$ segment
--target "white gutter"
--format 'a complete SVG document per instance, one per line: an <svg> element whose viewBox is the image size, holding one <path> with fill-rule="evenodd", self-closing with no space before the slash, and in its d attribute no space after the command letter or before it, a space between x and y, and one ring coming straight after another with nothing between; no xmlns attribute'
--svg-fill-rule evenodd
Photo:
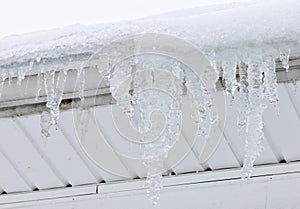
<svg viewBox="0 0 300 209"><path fill-rule="evenodd" d="M19 208L31 206L37 206L42 207L49 204L53 205L61 203L74 203L74 201L81 201L116 197L136 195L138 194L145 195L144 179L139 180L134 180L109 183L80 186L69 188L53 189L49 190L25 193L19 193L4 195L0 195L0 209L6 209ZM246 186L248 185L252 185L258 182L267 182L272 183L272 181L291 179L300 179L300 162L288 163L258 166L254 168L253 177L246 182L243 182L240 177L240 169L232 169L216 171L185 174L170 176L165 176L163 179L163 193L186 189L195 189L202 186L207 188L219 185L220 186L224 186L232 184L238 184ZM299 187L300 185L295 184L294 187Z"/></svg>

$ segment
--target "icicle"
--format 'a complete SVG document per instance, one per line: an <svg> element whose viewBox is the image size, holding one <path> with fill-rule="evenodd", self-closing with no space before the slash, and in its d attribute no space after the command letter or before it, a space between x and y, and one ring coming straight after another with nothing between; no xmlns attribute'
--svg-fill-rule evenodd
<svg viewBox="0 0 300 209"><path fill-rule="evenodd" d="M80 68L77 72L77 77L76 84L78 85L78 89L79 97L82 103L84 102L84 98L85 82L85 70L82 68Z"/></svg>
<svg viewBox="0 0 300 209"><path fill-rule="evenodd" d="M270 57L269 59L264 60L263 64L264 76L264 87L265 95L268 100L270 104L272 104L276 105L278 101L277 88L278 84L277 86L276 68L275 61L274 59Z"/></svg>
<svg viewBox="0 0 300 209"><path fill-rule="evenodd" d="M234 94L236 89L237 89L238 85L236 79L237 63L236 59L231 59L231 58L227 60L222 64L223 74L223 78L225 82L225 87L226 93L230 94L232 97L233 98L234 98Z"/></svg>
<svg viewBox="0 0 300 209"><path fill-rule="evenodd" d="M37 82L36 95L35 100L38 101L38 100L42 86L42 73L39 71L37 75Z"/></svg>
<svg viewBox="0 0 300 209"><path fill-rule="evenodd" d="M42 59L41 57L37 57L36 59L37 63L40 63Z"/></svg>
<svg viewBox="0 0 300 209"><path fill-rule="evenodd" d="M166 127L156 140L142 144L143 155L142 158L148 168L147 181L149 199L151 199L155 205L159 198L163 168L163 163L171 147L173 147L179 138L180 133L182 112L183 78L184 73L179 63L164 57L157 57L157 55L145 55L137 60L135 57L129 62L120 63L116 68L109 73L111 75L109 79L112 96L116 99L117 105L122 108L124 113L128 115L133 126L137 130L143 135L142 140L150 136L146 135L157 131L155 126L151 126L150 116L154 123L159 123L162 119L153 115L153 111L160 111L165 117L166 123Z"/></svg>
<svg viewBox="0 0 300 209"><path fill-rule="evenodd" d="M289 63L290 51L289 49L286 53L284 52L280 52L279 60L281 61L283 67L286 71L287 73L289 70Z"/></svg>
<svg viewBox="0 0 300 209"><path fill-rule="evenodd" d="M55 81L55 72L56 71L52 70L44 73L44 80L45 90L47 97L47 101L46 105L48 109L49 107L49 113L48 111L44 111L41 118L41 122L42 132L41 131L42 136L47 137L51 136L50 135L50 131L49 130L53 123L53 120L52 113L51 113L56 106L55 99L54 100L55 94L55 87L54 89Z"/></svg>
<svg viewBox="0 0 300 209"><path fill-rule="evenodd" d="M187 90L188 94L193 97L193 109L196 108L195 113L192 113L192 119L198 126L197 135L203 137L207 140L210 130L210 126L218 121L218 117L217 113L215 109L214 100L214 95L216 91L216 84L219 79L219 73L217 69L216 58L215 52L213 51L208 54L210 65L214 68L212 69L209 67L204 69L203 74L197 75L192 72L188 71L186 72L185 83Z"/></svg>
<svg viewBox="0 0 300 209"><path fill-rule="evenodd" d="M51 70L44 73L44 80L45 90L47 97L47 104L46 104L49 109L56 105L54 100L55 94L55 86L54 88L55 82L55 70Z"/></svg>
<svg viewBox="0 0 300 209"><path fill-rule="evenodd" d="M264 98L263 91L262 78L263 80L262 73L262 68L260 64L256 63L250 63L248 66L248 72L247 70L248 75L247 79L248 83L248 94L249 104L247 113L246 135L245 150L245 154L244 163L242 171L242 178L249 178L252 174L254 162L261 152L262 148L261 142L264 138L262 114L266 106L263 103Z"/></svg>
<svg viewBox="0 0 300 209"><path fill-rule="evenodd" d="M216 55L215 51L210 51L212 52L208 53L208 58L211 65L215 71L219 74L218 70L217 70Z"/></svg>
<svg viewBox="0 0 300 209"><path fill-rule="evenodd" d="M164 157L156 157L146 161L145 165L147 166L148 170L147 178L146 180L147 194L153 205L157 205L158 202L160 198L160 194L162 187L162 173L164 168L163 164L164 160Z"/></svg>
<svg viewBox="0 0 300 209"><path fill-rule="evenodd" d="M0 80L0 99L2 96L3 89L4 87L5 81L7 78L7 77L6 73L2 74L1 73Z"/></svg>
<svg viewBox="0 0 300 209"><path fill-rule="evenodd" d="M238 117L238 126L241 131L245 126L247 122L247 118L248 112L247 114L249 102L248 99L248 90L247 71L247 67L245 63L241 62L239 66L239 84L238 103L239 107L238 112L239 116Z"/></svg>
<svg viewBox="0 0 300 209"><path fill-rule="evenodd" d="M165 113L166 121L166 128L159 140L149 144L146 144L144 150L145 162L148 166L147 182L149 199L152 200L155 206L160 197L161 184L163 168L164 161L169 151L174 145L178 141L181 129L182 105L183 86L182 84L183 72L178 63L174 63L171 69L172 75L164 77L160 72L158 76L166 78L169 77L169 84L166 83L164 88L166 88L171 92L167 92L174 98L166 99L162 99L161 95L153 95L156 96L161 96L156 99L162 102L158 102L156 108L160 107L161 111ZM147 100L148 106L151 106L152 97ZM155 79L155 73L154 75L153 81L158 83ZM163 82L163 79L159 82ZM167 103L167 106L163 105Z"/></svg>
<svg viewBox="0 0 300 209"><path fill-rule="evenodd" d="M206 103L208 111L208 113L210 117L211 124L216 123L218 120L218 116L217 112L215 108L214 101L214 95L217 90L216 87L216 85L219 79L219 73L216 62L216 56L214 51L213 50L210 54L209 52L209 59L210 63L213 68L213 72L210 68L208 68L204 71L204 75L203 77L205 84L206 82L207 93L207 97L208 99Z"/></svg>
<svg viewBox="0 0 300 209"><path fill-rule="evenodd" d="M9 78L8 82L9 86L11 86L12 80L12 79L14 76L14 72L11 70L10 69L8 80Z"/></svg>
<svg viewBox="0 0 300 209"><path fill-rule="evenodd" d="M26 72L25 69L21 68L23 69L18 70L17 75L18 73L18 78L17 76L18 81L17 84L20 85L21 85L21 84L25 77Z"/></svg>
<svg viewBox="0 0 300 209"><path fill-rule="evenodd" d="M43 111L41 115L40 123L41 129L41 135L44 137L49 137L50 135L50 130L49 132L51 125L51 117L48 111Z"/></svg>
<svg viewBox="0 0 300 209"><path fill-rule="evenodd" d="M52 117L53 115L53 123L57 129L58 122L59 120L60 110L59 112L59 107L63 97L64 87L65 81L66 83L67 70L60 70L57 80L56 84L55 95L55 101L56 105L54 109L53 110Z"/></svg>
<svg viewBox="0 0 300 209"><path fill-rule="evenodd" d="M45 90L47 97L47 101L46 105L49 109L50 119L50 126L43 126L45 129L43 129L42 134L43 136L48 137L49 135L49 128L53 125L57 128L59 117L59 107L62 100L63 92L64 88L64 84L66 80L67 71L66 70L62 70L60 71L56 81L55 83L55 70L51 70L44 73L44 80ZM44 130L47 128L48 128L48 130ZM55 85L56 82L56 86Z"/></svg>
<svg viewBox="0 0 300 209"><path fill-rule="evenodd" d="M216 80L218 79L218 75L215 71L211 71L209 68L208 71L206 70L203 77L200 78L191 72L186 72L186 86L188 91L191 95L193 99L193 107L196 107L195 114L196 115L191 117L198 126L198 136L208 137L209 131L209 125L217 121L217 115L214 110L213 99L213 94L215 90ZM207 72L207 77L205 77Z"/></svg>

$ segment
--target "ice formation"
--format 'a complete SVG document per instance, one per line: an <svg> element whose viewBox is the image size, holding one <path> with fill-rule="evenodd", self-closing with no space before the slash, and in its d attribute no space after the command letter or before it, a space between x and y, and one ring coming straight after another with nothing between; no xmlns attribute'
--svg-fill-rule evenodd
<svg viewBox="0 0 300 209"><path fill-rule="evenodd" d="M200 77L189 70L187 66L177 60L166 56L149 54L127 57L112 68L108 68L101 72L108 81L111 94L124 112L130 119L132 126L145 136L139 141L143 146L143 161L148 168L147 183L149 198L157 203L162 185L162 172L164 172L164 160L167 156L169 151L178 139L181 127L182 107L182 96L186 93L192 95L195 109L194 122L198 124L198 136L207 137L210 131L209 124L217 122L218 118L214 106L214 94L219 76L223 79L225 90L239 106L237 123L240 130L245 139L245 155L242 175L245 179L251 176L254 163L262 150L261 142L264 138L262 114L268 104L276 105L278 100L275 61L280 60L284 69L288 72L290 55L299 53L300 21L294 21L300 19L300 1L294 0L281 1L277 0L226 5L215 8L197 8L181 12L177 12L131 22L124 22L111 25L83 26L73 26L68 28L34 34L29 34L24 37L10 37L0 41L0 96L7 82L10 85L12 77L16 77L20 85L26 74L37 69L37 80L36 99L38 99L44 86L47 101L46 105L48 110L43 112L41 118L42 136L50 136L50 127L58 125L59 115L59 108L62 98L68 69L77 69L79 97L84 101L85 71L83 63L88 62L89 58L101 48L114 40L136 34L144 34L148 33L175 36L190 43L207 56L212 67L204 70ZM152 134L157 132L152 124L158 121L164 121L163 133L154 138ZM49 59L49 65L41 71L45 59ZM118 58L118 49L113 56ZM36 36L42 37L37 40Z"/></svg>
<svg viewBox="0 0 300 209"><path fill-rule="evenodd" d="M144 162L148 169L147 184L149 198L156 204L160 195L164 159L167 157L168 152L177 141L180 133L181 123L181 112L183 89L192 95L196 114L193 121L199 125L198 133L200 136L207 137L209 133L209 126L206 125L208 121L211 123L217 122L217 116L214 110L213 97L216 88L216 84L221 73L216 70L221 68L224 78L226 92L236 99L239 105L239 112L238 125L244 133L245 141L245 155L242 173L242 178L249 178L252 173L254 162L261 152L263 148L261 144L264 138L262 113L268 104L276 104L278 100L277 91L277 85L275 67L275 57L260 55L258 56L256 51L252 49L244 50L244 57L239 57L235 56L229 57L227 52L218 54L210 53L208 55L212 68L203 71L203 76L199 77L194 72L189 70L183 63L179 63L167 57L160 57L163 55L149 55L137 56L129 60L122 61L109 72L107 72L112 96L116 99L117 103L130 118L133 126L140 132L145 134L142 139L144 152L143 155ZM159 137L150 142L146 140L149 136L147 135L152 127L150 123L157 123L155 117L151 118L152 112L159 111L163 113L166 121L166 127L163 134ZM222 63L219 67L216 63Z"/></svg>
<svg viewBox="0 0 300 209"><path fill-rule="evenodd" d="M4 86L5 80L7 79L6 75L2 75L1 77L0 84L0 97L1 97Z"/></svg>
<svg viewBox="0 0 300 209"><path fill-rule="evenodd" d="M250 177L252 173L253 166L256 159L259 155L261 151L262 147L261 142L264 139L262 114L265 108L263 103L264 99L263 88L263 81L262 77L263 69L260 63L253 62L248 64L247 73L247 80L248 86L247 91L248 89L247 95L248 99L247 104L241 104L243 105L247 105L246 120L246 125L245 130L246 134L245 147L245 154L242 174L244 178L246 177Z"/></svg>
<svg viewBox="0 0 300 209"><path fill-rule="evenodd" d="M238 82L236 81L237 75L233 76L239 91L236 92L238 107L239 107L238 112L237 124L242 134L245 138L245 153L242 174L242 178L249 178L253 171L253 166L256 159L260 154L263 149L262 144L262 140L264 139L263 126L263 113L268 104L276 105L278 100L277 89L277 82L275 68L275 58L269 55L267 56L257 56L257 54L252 52L254 54L248 54L246 59L235 63L238 74ZM226 68L223 68L224 74L226 73ZM232 85L230 85L225 88L228 88ZM226 86L226 79L225 84Z"/></svg>
<svg viewBox="0 0 300 209"><path fill-rule="evenodd" d="M174 145L179 138L181 127L181 110L183 91L183 70L178 62L167 57L156 55L144 55L131 58L129 61L123 61L110 72L106 72L112 76L109 77L110 89L113 97L116 99L117 103L129 117L133 127L143 135L140 142L143 150L142 157L144 164L148 167L147 184L149 198L156 204L160 196L162 174L164 171L164 160L167 156L168 152ZM151 138L152 135L161 129L152 130L155 126L150 125L153 123L158 123L162 118L165 122L165 126L162 134L157 134L157 138ZM153 114L158 111L161 114Z"/></svg>
<svg viewBox="0 0 300 209"><path fill-rule="evenodd" d="M289 70L289 62L290 50L287 51L289 52L280 52L279 60L281 61L283 67L286 71L287 73Z"/></svg>
<svg viewBox="0 0 300 209"><path fill-rule="evenodd" d="M76 83L78 87L78 91L79 97L83 103L84 101L84 95L85 79L85 70L81 67L80 67L77 73L77 78Z"/></svg>
<svg viewBox="0 0 300 209"><path fill-rule="evenodd" d="M238 85L237 84L236 77L236 73L237 65L236 67L237 61L235 57L229 57L228 59L224 60L224 63L222 63L223 74L223 78L225 82L226 92L230 94L233 98L236 89Z"/></svg>
<svg viewBox="0 0 300 209"><path fill-rule="evenodd" d="M45 91L47 96L47 100L46 107L50 109L49 110L42 113L41 120L41 128L42 128L41 132L42 136L49 137L50 135L50 127L54 125L57 128L58 123L59 119L59 113L60 115L59 107L62 100L64 90L64 86L66 79L67 74L67 70L62 70L58 72L58 76L56 78L56 71L54 70L43 72Z"/></svg>

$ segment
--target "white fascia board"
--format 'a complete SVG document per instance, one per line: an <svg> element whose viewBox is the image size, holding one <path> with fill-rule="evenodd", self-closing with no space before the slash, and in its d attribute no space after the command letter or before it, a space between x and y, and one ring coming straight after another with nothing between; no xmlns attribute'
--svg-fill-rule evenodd
<svg viewBox="0 0 300 209"><path fill-rule="evenodd" d="M37 74L34 74L26 76L21 85L18 85L17 78L13 78L11 84L5 83L5 91L3 91L0 104L0 117L12 117L17 115L19 116L38 113L46 110L45 103L47 99L46 93L42 87L38 100L36 100L37 82ZM79 100L79 95L77 82L77 70L72 70L68 71L67 80L65 84L63 99L61 106L61 110L65 110L78 107L91 107L111 104L115 102L111 96L108 84L104 83L99 84L102 79L101 74L92 66L85 69L85 85L84 89L85 101L83 105ZM280 63L276 64L277 79L278 83L287 82L293 82L300 79L300 58L299 57L290 60L290 67L289 72L282 68ZM220 75L220 79L217 83L217 90L223 90L222 75Z"/></svg>

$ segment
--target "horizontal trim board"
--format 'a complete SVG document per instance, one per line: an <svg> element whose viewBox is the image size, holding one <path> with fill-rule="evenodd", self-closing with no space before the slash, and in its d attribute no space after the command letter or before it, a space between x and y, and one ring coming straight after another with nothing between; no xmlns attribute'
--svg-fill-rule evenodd
<svg viewBox="0 0 300 209"><path fill-rule="evenodd" d="M120 182L99 184L87 185L79 186L68 188L53 189L41 191L24 193L17 193L0 196L0 208L11 208L29 205L41 205L51 200L51 203L71 201L76 197L76 199L89 199L112 197L117 196L132 195L132 193L145 193L145 183L143 178L139 180L121 181ZM224 170L204 172L166 176L163 179L163 191L172 191L170 190L196 186L202 184L206 186L223 184L227 184L231 182L238 182L242 183L241 176L241 169L227 169L229 170ZM249 182L264 181L272 179L291 178L300 178L300 162L292 162L292 163L265 165L254 167L253 176L247 181Z"/></svg>
<svg viewBox="0 0 300 209"><path fill-rule="evenodd" d="M85 97L85 102L84 104L80 102L79 95L76 84L77 76L77 70L70 70L68 73L65 89L61 106L61 110L68 110L74 108L88 108L96 106L106 105L115 103L114 99L111 96L110 91L108 86L104 84L99 85L99 80L102 78L99 72L90 68L87 68L85 73L87 82L84 93ZM15 89L18 89L17 79L15 77L13 80L10 87L12 90L5 95L0 102L0 118L38 114L47 109L45 105L47 98L46 94L42 91L37 101L35 98L36 96L36 87L35 87L37 78L37 74L26 76L19 89L26 89L26 95L20 94L20 96L14 97L15 93ZM276 70L278 83L293 82L300 79L300 58L294 58L290 60L290 67L289 72L282 68L281 64L277 62ZM221 76L217 84L217 90L224 90L224 85ZM31 86L31 89L26 87ZM26 78L28 82L25 82Z"/></svg>

